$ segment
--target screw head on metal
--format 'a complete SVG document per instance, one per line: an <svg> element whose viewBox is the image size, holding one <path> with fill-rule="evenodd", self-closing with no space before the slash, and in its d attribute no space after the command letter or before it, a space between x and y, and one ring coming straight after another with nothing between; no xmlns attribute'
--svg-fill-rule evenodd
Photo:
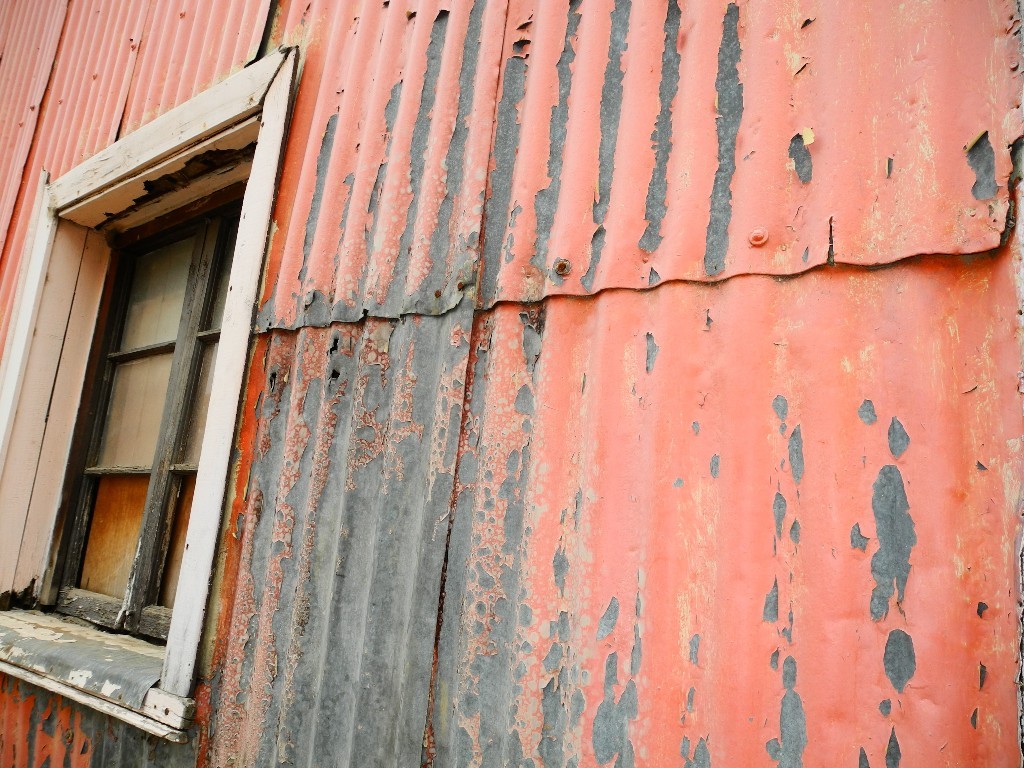
<svg viewBox="0 0 1024 768"><path fill-rule="evenodd" d="M768 231L763 227L755 227L750 233L748 239L750 244L755 247L760 247L766 244L769 238Z"/></svg>
<svg viewBox="0 0 1024 768"><path fill-rule="evenodd" d="M554 261L553 268L555 273L561 276L564 276L569 274L571 270L571 262L567 259L563 258L559 258Z"/></svg>

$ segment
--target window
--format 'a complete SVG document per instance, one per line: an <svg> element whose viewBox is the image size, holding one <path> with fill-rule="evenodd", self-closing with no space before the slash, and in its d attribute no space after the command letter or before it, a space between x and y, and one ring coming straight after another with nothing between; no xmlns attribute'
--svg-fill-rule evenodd
<svg viewBox="0 0 1024 768"><path fill-rule="evenodd" d="M76 442L85 467L70 467L67 480L70 511L57 610L108 628L165 640L173 607L197 473L238 222L237 210L223 215L206 217L116 252L108 282L113 283L99 315L104 326L94 333L96 351L87 377Z"/></svg>
<svg viewBox="0 0 1024 768"><path fill-rule="evenodd" d="M297 51L285 49L265 57L125 137L56 180L41 178L9 331L0 360L0 576L0 670L168 739L183 742L195 706L190 697L203 627L259 283L297 65Z"/></svg>

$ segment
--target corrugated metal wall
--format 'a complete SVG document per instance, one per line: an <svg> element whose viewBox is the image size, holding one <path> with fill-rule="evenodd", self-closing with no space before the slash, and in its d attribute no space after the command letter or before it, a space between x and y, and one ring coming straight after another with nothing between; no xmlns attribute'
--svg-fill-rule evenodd
<svg viewBox="0 0 1024 768"><path fill-rule="evenodd" d="M209 765L689 765L1018 765L1020 439L1017 242L1007 234L1012 145L1021 136L1019 16L1010 0L837 6L807 0L684 5L673 0L573 0L559 7L523 0L176 3L108 4L72 1L24 178L45 167L58 172L251 59L261 39L300 45L304 64L282 174L221 558L195 741L170 759ZM9 683L2 702L7 731L40 734L24 689ZM4 254L5 303L26 221L20 197ZM35 736L33 753L10 762L37 765L52 742Z"/></svg>
<svg viewBox="0 0 1024 768"><path fill-rule="evenodd" d="M23 682L0 676L0 760L4 766L29 766L43 768L48 766L122 768L137 766L148 768L182 768L196 764L195 746L173 744L152 738L135 728L73 703Z"/></svg>

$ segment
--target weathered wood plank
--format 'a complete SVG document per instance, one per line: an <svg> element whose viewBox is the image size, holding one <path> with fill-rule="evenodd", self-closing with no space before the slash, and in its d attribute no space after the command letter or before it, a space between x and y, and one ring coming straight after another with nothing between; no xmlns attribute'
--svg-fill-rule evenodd
<svg viewBox="0 0 1024 768"><path fill-rule="evenodd" d="M16 572L15 583L21 585L37 583L36 596L48 605L55 600L50 565L59 541L60 523L57 517L62 488L68 463L74 426L79 410L79 398L68 394L81 392L90 353L95 324L110 258L110 251L103 236L91 232L86 239L55 383L46 419L46 425Z"/></svg>
<svg viewBox="0 0 1024 768"><path fill-rule="evenodd" d="M103 627L116 628L121 606L121 600L85 590L75 588L65 587L60 590L57 606L60 612L80 618Z"/></svg>
<svg viewBox="0 0 1024 768"><path fill-rule="evenodd" d="M185 729L191 726L195 715L196 704L194 700L173 695L155 686L147 694L142 707L142 712L150 717L174 728Z"/></svg>
<svg viewBox="0 0 1024 768"><path fill-rule="evenodd" d="M41 381L25 388L26 375L30 372L39 374L50 364L51 381L61 347L52 336L61 325L66 325L71 298L63 295L69 289L72 294L84 243L84 230L73 225L63 233L70 240L61 244L71 250L70 274L57 277L57 284L50 289L62 294L67 307L50 317L39 318L39 307L44 291L51 252L58 230L44 175L40 177L29 247L25 251L19 273L18 304L13 309L13 321L5 344L0 382L0 473L4 502L0 507L0 527L11 534L0 539L0 596L16 588L14 578L28 507L47 403L51 386ZM9 450L15 440L26 441L16 453ZM36 338L41 340L32 368L33 345ZM36 329L37 318L44 325L39 334ZM8 457L15 458L8 467ZM22 423L16 431L16 422Z"/></svg>
<svg viewBox="0 0 1024 768"><path fill-rule="evenodd" d="M172 613L171 609L155 605L142 608L138 629L139 633L148 637L166 640L169 628Z"/></svg>
<svg viewBox="0 0 1024 768"><path fill-rule="evenodd" d="M190 160L209 152L224 152L244 148L256 140L259 130L259 117L251 117L240 124L196 143L183 152L177 152L157 164L139 171L100 195L94 196L61 211L61 217L92 228L106 224L110 218L120 216L148 193L147 182L180 172ZM115 227L119 231L127 229L143 220L148 221L208 194L210 190L197 189L195 184L189 184L171 201L171 193L141 207L136 215L119 219ZM231 180L222 178L215 188L221 188L230 184ZM247 170L242 178L249 176Z"/></svg>

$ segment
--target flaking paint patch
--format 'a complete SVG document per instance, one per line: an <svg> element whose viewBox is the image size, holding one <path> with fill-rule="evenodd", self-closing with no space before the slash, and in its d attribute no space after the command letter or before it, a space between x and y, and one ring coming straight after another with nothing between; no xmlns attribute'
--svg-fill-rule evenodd
<svg viewBox="0 0 1024 768"><path fill-rule="evenodd" d="M802 433L800 425L797 425L791 433L788 444L788 452L790 468L795 482L798 486L802 479L805 470Z"/></svg>
<svg viewBox="0 0 1024 768"><path fill-rule="evenodd" d="M653 334L649 332L645 334L646 344L646 371L649 375L653 370L659 350L659 347L654 338Z"/></svg>
<svg viewBox="0 0 1024 768"><path fill-rule="evenodd" d="M995 175L995 154L990 140L988 131L984 131L965 149L967 161L976 178L971 191L976 200L988 200L995 196L999 190Z"/></svg>
<svg viewBox="0 0 1024 768"><path fill-rule="evenodd" d="M600 138L598 152L598 167L597 196L593 206L593 216L595 231L591 245L590 263L581 283L587 291L592 290L597 268L600 263L606 236L604 224L609 207L614 169L614 159L617 143L622 104L624 72L622 61L623 55L626 51L632 0L615 0L611 15L611 26L608 53L600 104Z"/></svg>
<svg viewBox="0 0 1024 768"><path fill-rule="evenodd" d="M801 535L801 528L799 520L794 520L790 528L789 534L791 541L795 544L799 544Z"/></svg>
<svg viewBox="0 0 1024 768"><path fill-rule="evenodd" d="M872 591L870 602L870 610L873 620L880 621L888 615L890 601L895 591L898 604L903 601L910 570L910 553L917 540L914 523L909 513L910 508L900 470L894 465L886 465L881 469L873 486L872 504L879 547L872 557L871 568L876 585Z"/></svg>
<svg viewBox="0 0 1024 768"><path fill-rule="evenodd" d="M681 12L678 0L668 0L664 26L665 32L659 95L660 109L651 138L655 152L655 160L648 188L645 209L647 224L638 244L641 249L652 254L662 242L661 225L667 210L667 168L672 145L672 107L678 91L681 57L678 48Z"/></svg>
<svg viewBox="0 0 1024 768"><path fill-rule="evenodd" d="M699 651L701 639L700 634L694 634L689 641L689 659L691 663L696 666L699 665Z"/></svg>
<svg viewBox="0 0 1024 768"><path fill-rule="evenodd" d="M807 744L806 716L800 695L795 691L797 669L796 660L790 655L783 662L782 680L785 691L781 704L780 715L780 737L769 741L766 745L766 750L771 758L778 763L779 768L803 768L803 754Z"/></svg>
<svg viewBox="0 0 1024 768"><path fill-rule="evenodd" d="M711 457L709 465L710 473L712 478L716 478L719 477L721 460L719 454L715 454Z"/></svg>
<svg viewBox="0 0 1024 768"><path fill-rule="evenodd" d="M718 165L715 173L710 203L710 215L707 230L704 263L705 273L709 276L716 276L725 269L725 260L729 242L729 226L732 215L732 199L731 182L736 169L736 148L738 132L743 110L743 86L739 78L738 66L741 56L739 36L739 7L734 3L729 3L723 20L723 34L718 56L718 68L715 84L717 96L718 116L716 123L718 146Z"/></svg>
<svg viewBox="0 0 1024 768"><path fill-rule="evenodd" d="M775 535L778 540L782 539L783 524L787 509L787 502L785 498L780 492L776 492L773 502L772 508L775 527Z"/></svg>
<svg viewBox="0 0 1024 768"><path fill-rule="evenodd" d="M886 675L897 692L902 693L910 679L912 679L916 671L916 656L912 637L901 629L895 629L889 633L884 650L883 663Z"/></svg>
<svg viewBox="0 0 1024 768"><path fill-rule="evenodd" d="M336 111L327 121L321 141L320 150L317 157L315 183L305 229L303 244L303 259L299 274L300 283L304 281L319 218L324 190L330 163L337 124L339 115Z"/></svg>
<svg viewBox="0 0 1024 768"><path fill-rule="evenodd" d="M850 538L851 548L866 551L866 549L869 539L862 534L859 523L855 523L851 529Z"/></svg>
<svg viewBox="0 0 1024 768"><path fill-rule="evenodd" d="M910 445L910 438L901 422L895 417L892 418L888 431L888 441L889 449L894 458L900 458Z"/></svg>
<svg viewBox="0 0 1024 768"><path fill-rule="evenodd" d="M899 768L902 757L902 751L893 726L887 746L885 756L886 768Z"/></svg>
<svg viewBox="0 0 1024 768"><path fill-rule="evenodd" d="M780 394L775 396L772 402L772 408L779 420L784 422L788 416L788 400L782 395Z"/></svg>
<svg viewBox="0 0 1024 768"><path fill-rule="evenodd" d="M393 85L384 111L385 123L385 131L388 137L386 142L383 160L379 163L374 183L368 203L368 213L372 216L370 225L365 231L365 246L368 257L376 251L376 238L380 209L380 200L386 178L393 137L393 129L400 105L403 86L403 81L399 80Z"/></svg>
<svg viewBox="0 0 1024 768"><path fill-rule="evenodd" d="M706 739L703 737L698 740L696 747L695 745L692 759L687 759L685 763L685 768L712 768L711 754Z"/></svg>
<svg viewBox="0 0 1024 768"><path fill-rule="evenodd" d="M569 112L568 104L572 82L572 65L576 57L574 42L581 20L580 7L582 0L570 0L562 51L556 65L558 81L558 102L552 107L549 131L549 146L547 168L549 183L545 188L538 191L534 201L536 219L537 237L533 262L541 272L546 272L549 239L557 208L561 187L561 178Z"/></svg>
<svg viewBox="0 0 1024 768"><path fill-rule="evenodd" d="M879 710L882 715L887 717L891 713L892 705L890 699L885 699L880 702L879 706Z"/></svg>
<svg viewBox="0 0 1024 768"><path fill-rule="evenodd" d="M762 615L762 622L774 623L778 621L779 611L779 598L778 581L777 578L773 581L773 585L765 597Z"/></svg>
<svg viewBox="0 0 1024 768"><path fill-rule="evenodd" d="M866 398L857 409L858 416L865 425L872 425L877 422L877 415L872 401Z"/></svg>
<svg viewBox="0 0 1024 768"><path fill-rule="evenodd" d="M553 573L555 583L560 592L564 594L566 578L570 567L569 561L564 546L559 546L553 557Z"/></svg>
<svg viewBox="0 0 1024 768"><path fill-rule="evenodd" d="M597 630L597 640L604 640L614 629L619 616L619 602L613 595L605 611L600 618Z"/></svg>
<svg viewBox="0 0 1024 768"><path fill-rule="evenodd" d="M812 179L812 159L809 151L806 146L804 136L800 133L798 133L791 138L788 153L789 157L794 163L794 169L799 179L802 184L808 184Z"/></svg>
<svg viewBox="0 0 1024 768"><path fill-rule="evenodd" d="M628 722L637 719L639 711L636 685L632 679L627 682L617 701L614 690L618 683L618 654L613 652L608 655L605 663L604 698L597 710L593 721L592 741L595 757L599 765L609 764L616 756L615 768L633 768L635 761L633 746L628 733Z"/></svg>
<svg viewBox="0 0 1024 768"><path fill-rule="evenodd" d="M870 768L870 764L866 753L863 747L861 747L859 754L858 768Z"/></svg>

